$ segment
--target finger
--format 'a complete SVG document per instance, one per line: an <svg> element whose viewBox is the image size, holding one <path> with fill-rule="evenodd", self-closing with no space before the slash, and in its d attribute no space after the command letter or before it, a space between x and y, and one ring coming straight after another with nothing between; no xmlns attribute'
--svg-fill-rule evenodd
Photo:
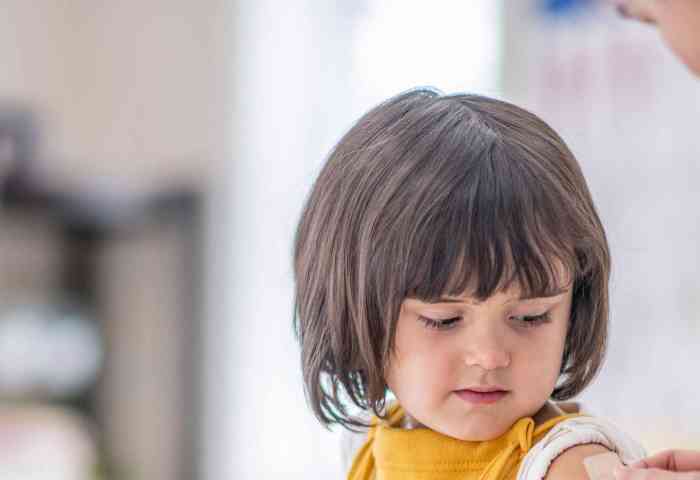
<svg viewBox="0 0 700 480"><path fill-rule="evenodd" d="M678 472L655 469L639 469L627 467L618 467L613 473L615 479L618 480L700 480L700 471L692 472Z"/></svg>
<svg viewBox="0 0 700 480"><path fill-rule="evenodd" d="M639 475L647 470L639 470L628 467L622 467L616 467L613 471L613 475L614 479L619 480L639 480L645 477Z"/></svg>
<svg viewBox="0 0 700 480"><path fill-rule="evenodd" d="M640 468L654 468L658 469L682 472L695 471L700 471L700 451L680 450L666 450L638 462ZM633 464L632 466L637 466Z"/></svg>
<svg viewBox="0 0 700 480"><path fill-rule="evenodd" d="M647 463L646 459L642 459L627 465L631 468L633 468L646 469L651 468L649 464Z"/></svg>

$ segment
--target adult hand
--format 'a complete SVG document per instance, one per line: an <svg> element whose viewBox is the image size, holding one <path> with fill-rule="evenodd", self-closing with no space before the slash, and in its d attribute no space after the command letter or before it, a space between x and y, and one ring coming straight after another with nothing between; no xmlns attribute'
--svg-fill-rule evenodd
<svg viewBox="0 0 700 480"><path fill-rule="evenodd" d="M625 17L656 25L667 43L678 57L695 73L700 75L700 1L696 0L612 0L617 6L619 12Z"/></svg>
<svg viewBox="0 0 700 480"><path fill-rule="evenodd" d="M634 463L627 467L620 468L615 471L615 478L619 480L700 480L700 451L678 450L667 450Z"/></svg>

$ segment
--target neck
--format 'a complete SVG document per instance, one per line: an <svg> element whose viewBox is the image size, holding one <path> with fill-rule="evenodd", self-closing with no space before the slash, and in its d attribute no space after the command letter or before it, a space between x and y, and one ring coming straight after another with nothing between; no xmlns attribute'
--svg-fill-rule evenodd
<svg viewBox="0 0 700 480"><path fill-rule="evenodd" d="M536 425L540 425L549 420L566 414L562 409L553 402L547 401L541 409L533 415L533 419ZM400 427L407 430L422 428L428 428L421 423L407 412L406 412L400 423Z"/></svg>
<svg viewBox="0 0 700 480"><path fill-rule="evenodd" d="M544 405L533 417L535 425L540 425L549 420L566 414L561 408L552 402L547 401Z"/></svg>
<svg viewBox="0 0 700 480"><path fill-rule="evenodd" d="M400 427L403 429L410 430L420 428L428 428L416 419L406 412L404 416L401 420Z"/></svg>

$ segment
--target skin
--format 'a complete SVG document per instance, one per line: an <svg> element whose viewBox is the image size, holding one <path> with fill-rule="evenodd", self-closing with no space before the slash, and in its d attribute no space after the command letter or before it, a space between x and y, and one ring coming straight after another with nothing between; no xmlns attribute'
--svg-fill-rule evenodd
<svg viewBox="0 0 700 480"><path fill-rule="evenodd" d="M618 5L618 10L623 16L650 24L656 25L665 41L682 62L696 75L700 75L700 2L696 0L612 0Z"/></svg>
<svg viewBox="0 0 700 480"><path fill-rule="evenodd" d="M696 75L700 75L700 0L614 0L623 16L657 26L666 42L682 62ZM615 472L615 478L629 480L663 480L700 479L700 451L674 450L667 450Z"/></svg>
<svg viewBox="0 0 700 480"><path fill-rule="evenodd" d="M468 297L451 297L457 302L428 304L415 299L406 299L403 303L396 331L396 348L387 368L386 382L411 418L419 424L457 439L479 441L493 439L503 434L520 418L536 415L547 402L558 380L571 308L572 293L570 289L559 296L520 301L516 291L496 294L480 305ZM472 404L459 397L454 391L478 385L498 386L509 393L493 404ZM443 320L455 319L449 328L437 329L426 325L420 317ZM529 326L523 321L525 316L536 316L548 312L550 316L548 320Z"/></svg>
<svg viewBox="0 0 700 480"><path fill-rule="evenodd" d="M682 450L667 450L633 464L628 468L621 468L615 472L615 478L623 480L700 480L700 452L696 451Z"/></svg>
<svg viewBox="0 0 700 480"><path fill-rule="evenodd" d="M590 444L586 445L581 445L567 450L563 453L552 463L546 476L546 480L582 479L590 480L583 462L585 458L609 452L608 448L595 444Z"/></svg>

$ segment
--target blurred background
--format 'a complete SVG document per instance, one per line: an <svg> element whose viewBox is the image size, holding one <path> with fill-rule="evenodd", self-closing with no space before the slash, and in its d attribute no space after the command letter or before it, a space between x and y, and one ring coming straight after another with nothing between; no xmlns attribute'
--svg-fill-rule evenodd
<svg viewBox="0 0 700 480"><path fill-rule="evenodd" d="M700 200L700 82L669 54L654 29L621 20L602 0L496 0L442 1L354 0L236 1L212 0L36 1L5 0L0 9L0 452L0 479L67 480L99 479L200 480L284 478L340 478L339 432L321 429L304 403L298 349L293 337L291 245L300 209L329 149L363 112L387 97L416 86L432 85L446 92L468 91L510 100L538 113L564 137L581 163L608 232L614 258L611 338L607 364L595 384L580 397L589 410L613 420L652 451L668 447L700 447L699 367L700 363L699 226L696 210Z"/></svg>

